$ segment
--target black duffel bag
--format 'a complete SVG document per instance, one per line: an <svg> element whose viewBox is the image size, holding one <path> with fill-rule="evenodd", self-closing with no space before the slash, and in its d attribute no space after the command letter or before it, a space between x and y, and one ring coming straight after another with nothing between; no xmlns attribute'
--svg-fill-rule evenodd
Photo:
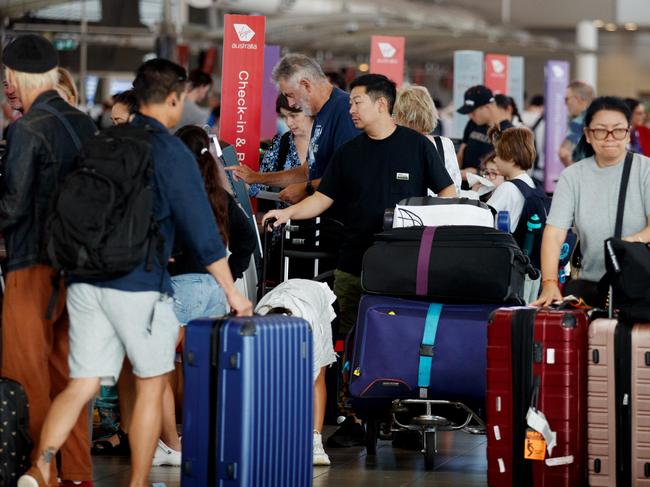
<svg viewBox="0 0 650 487"><path fill-rule="evenodd" d="M619 317L634 322L646 322L650 320L650 245L642 242L628 242L621 239L624 213L624 205L633 157L631 153L628 152L624 165L619 194L615 231L615 237L605 241L605 257L606 273L599 286L602 294L608 286L611 286L612 296L612 307L618 310Z"/></svg>
<svg viewBox="0 0 650 487"><path fill-rule="evenodd" d="M511 235L491 228L475 226L444 226L440 227L416 227L392 229L376 235L374 244L364 255L361 279L362 288L366 293L408 297L415 297L449 303L459 302L486 303L524 304L523 293L525 277L527 273L533 280L539 276Z"/></svg>

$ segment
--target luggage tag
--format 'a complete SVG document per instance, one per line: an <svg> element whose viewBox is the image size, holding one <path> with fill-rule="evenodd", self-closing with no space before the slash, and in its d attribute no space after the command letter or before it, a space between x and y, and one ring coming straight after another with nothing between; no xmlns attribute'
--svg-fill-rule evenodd
<svg viewBox="0 0 650 487"><path fill-rule="evenodd" d="M557 443L557 437L556 433L552 431L549 423L543 412L537 409L540 386L540 377L535 375L533 383L533 390L531 400L531 405L528 410L526 417L528 427L526 437L524 457L533 460L544 460L544 453L547 449L550 457L553 449ZM542 453L540 457L540 447Z"/></svg>
<svg viewBox="0 0 650 487"><path fill-rule="evenodd" d="M545 458L547 444L542 434L530 428L526 429L526 437L524 447L524 458L530 460L536 460L543 461Z"/></svg>
<svg viewBox="0 0 650 487"><path fill-rule="evenodd" d="M526 418L529 429L527 430L526 447L528 446L529 433L532 446L537 447L540 443L534 443L534 441L538 440L537 436L531 433L539 434L544 444L542 445L548 452L549 456L551 455L553 449L557 443L557 437L556 433L552 431L547 419L543 413L530 406ZM544 455L540 458L531 458L529 459L544 460Z"/></svg>

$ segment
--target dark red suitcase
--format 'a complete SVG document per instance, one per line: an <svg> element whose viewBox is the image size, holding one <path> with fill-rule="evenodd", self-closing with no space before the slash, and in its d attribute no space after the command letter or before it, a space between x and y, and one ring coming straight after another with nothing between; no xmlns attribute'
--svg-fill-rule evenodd
<svg viewBox="0 0 650 487"><path fill-rule="evenodd" d="M587 315L582 311L527 308L502 308L494 312L488 327L487 385L488 487L581 487L586 485L587 420ZM557 435L557 444L544 460L529 460L524 458L527 425L526 416L529 408L535 401L536 395L537 409L545 415L551 428Z"/></svg>

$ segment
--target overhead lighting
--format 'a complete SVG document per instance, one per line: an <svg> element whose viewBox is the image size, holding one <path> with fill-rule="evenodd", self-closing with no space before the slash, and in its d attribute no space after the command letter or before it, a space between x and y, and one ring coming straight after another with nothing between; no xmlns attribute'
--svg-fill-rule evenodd
<svg viewBox="0 0 650 487"><path fill-rule="evenodd" d="M617 29L617 25L613 23L607 23L605 26L605 30L609 32L615 32Z"/></svg>
<svg viewBox="0 0 650 487"><path fill-rule="evenodd" d="M358 69L360 72L364 72L364 73L369 71L369 65L366 63L361 63L363 64L359 64Z"/></svg>
<svg viewBox="0 0 650 487"><path fill-rule="evenodd" d="M635 23L629 22L631 23L626 23L624 26L625 30L632 32L638 30L638 25Z"/></svg>
<svg viewBox="0 0 650 487"><path fill-rule="evenodd" d="M593 23L594 27L598 28L599 29L604 27L605 26L605 22L602 20L594 20Z"/></svg>

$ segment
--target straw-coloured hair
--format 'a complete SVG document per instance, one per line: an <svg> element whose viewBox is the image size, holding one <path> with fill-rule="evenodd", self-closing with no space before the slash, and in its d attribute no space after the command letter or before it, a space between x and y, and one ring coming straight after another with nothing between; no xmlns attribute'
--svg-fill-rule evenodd
<svg viewBox="0 0 650 487"><path fill-rule="evenodd" d="M71 106L75 106L79 103L78 91L72 76L70 72L66 69L61 67L58 67L59 80L57 84L56 89L63 99L67 101Z"/></svg>
<svg viewBox="0 0 650 487"><path fill-rule="evenodd" d="M489 130L489 136L493 143L496 155L501 159L505 161L513 161L515 165L519 167L523 170L527 170L532 167L536 157L536 153L533 132L529 129L525 127L514 127L501 131L496 126Z"/></svg>
<svg viewBox="0 0 650 487"><path fill-rule="evenodd" d="M59 79L58 69L54 68L44 73L30 73L13 70L9 68L5 68L5 77L8 81L13 75L13 85L21 92L48 89L55 89Z"/></svg>
<svg viewBox="0 0 650 487"><path fill-rule="evenodd" d="M394 118L397 124L408 127L421 133L428 134L432 132L436 127L438 123L438 112L428 90L425 87L413 85L402 89L398 92L394 110Z"/></svg>

